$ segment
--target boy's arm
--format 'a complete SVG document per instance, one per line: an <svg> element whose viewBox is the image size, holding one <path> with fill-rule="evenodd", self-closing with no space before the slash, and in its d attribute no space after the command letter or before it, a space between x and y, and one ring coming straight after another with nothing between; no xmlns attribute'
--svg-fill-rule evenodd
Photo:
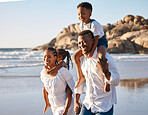
<svg viewBox="0 0 148 115"><path fill-rule="evenodd" d="M94 37L94 41L95 39L93 47L89 55L89 57L93 57L92 56L96 48L98 43L99 35L95 36Z"/></svg>
<svg viewBox="0 0 148 115"><path fill-rule="evenodd" d="M66 100L65 107L64 111L62 115L67 115L68 110L71 104L72 98L72 91L67 84L66 91Z"/></svg>

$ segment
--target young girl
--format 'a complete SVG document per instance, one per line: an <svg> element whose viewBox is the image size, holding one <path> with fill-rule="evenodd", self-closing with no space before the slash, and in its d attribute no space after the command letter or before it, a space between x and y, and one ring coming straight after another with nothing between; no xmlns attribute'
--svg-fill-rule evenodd
<svg viewBox="0 0 148 115"><path fill-rule="evenodd" d="M58 50L58 54L57 56L57 52L54 48L49 48L45 50L44 55L44 60L45 66L43 70L41 72L41 79L44 84L45 88L43 88L43 94L45 101L46 105L44 111L45 112L51 105L51 107L53 114L58 115L71 115L73 112L73 100L71 105L72 95L72 91L74 86L74 82L72 76L66 68L62 67L57 71L57 58L59 62L60 61L64 59L62 55L63 53L61 54L62 51L64 52L64 50L60 50ZM69 56L68 57L70 56L68 52L67 52ZM50 101L50 105L49 103ZM62 59L59 59L60 58Z"/></svg>

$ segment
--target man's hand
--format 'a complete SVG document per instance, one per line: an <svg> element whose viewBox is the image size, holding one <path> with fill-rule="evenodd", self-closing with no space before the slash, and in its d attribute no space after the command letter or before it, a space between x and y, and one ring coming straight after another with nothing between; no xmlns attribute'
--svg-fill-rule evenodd
<svg viewBox="0 0 148 115"><path fill-rule="evenodd" d="M81 104L79 102L75 102L74 106L74 110L76 114L79 114L81 109Z"/></svg>

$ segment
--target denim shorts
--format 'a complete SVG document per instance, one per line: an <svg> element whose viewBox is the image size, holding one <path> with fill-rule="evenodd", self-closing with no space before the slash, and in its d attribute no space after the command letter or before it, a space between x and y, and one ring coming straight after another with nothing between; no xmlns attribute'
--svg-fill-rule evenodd
<svg viewBox="0 0 148 115"><path fill-rule="evenodd" d="M102 36L103 37L99 38L98 42L97 47L102 46L104 46L107 50L108 46L108 42L105 36L106 35Z"/></svg>

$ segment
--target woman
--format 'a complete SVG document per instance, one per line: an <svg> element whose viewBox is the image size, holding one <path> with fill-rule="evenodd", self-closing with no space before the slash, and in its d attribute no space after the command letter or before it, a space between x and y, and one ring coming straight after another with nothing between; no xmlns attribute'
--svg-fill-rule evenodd
<svg viewBox="0 0 148 115"><path fill-rule="evenodd" d="M67 96L66 92L67 84L72 91L73 91L74 85L74 81L71 74L70 73L65 67L61 67L58 71L56 71L51 75L46 73L49 73L44 68L41 72L41 79L44 84L45 88L48 93L48 96L51 107L51 109L54 115L72 115L74 113L73 108L73 99L71 94L72 102L71 100L66 98ZM55 49L50 47L44 51L44 63L46 67L49 71L56 67L57 65L57 53Z"/></svg>

